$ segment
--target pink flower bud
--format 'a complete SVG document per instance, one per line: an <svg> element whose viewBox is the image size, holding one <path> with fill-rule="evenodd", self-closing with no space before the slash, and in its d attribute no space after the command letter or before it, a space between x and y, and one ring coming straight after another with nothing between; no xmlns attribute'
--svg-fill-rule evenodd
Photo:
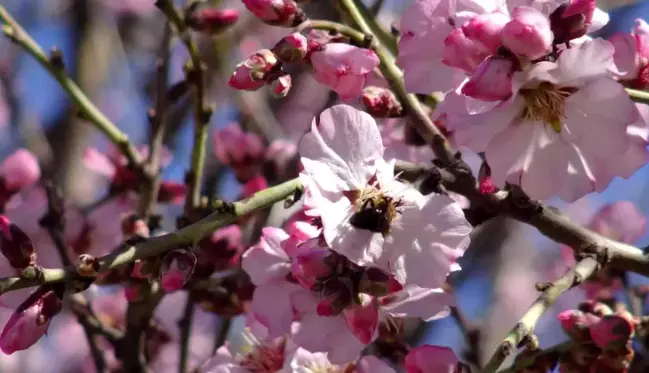
<svg viewBox="0 0 649 373"><path fill-rule="evenodd" d="M251 77L251 69L247 67L244 63L239 63L236 68L232 75L228 81L229 86L238 90L255 91L262 87L266 83L262 80L253 80Z"/></svg>
<svg viewBox="0 0 649 373"><path fill-rule="evenodd" d="M491 53L495 53L501 45L501 32L504 27L509 21L509 17L502 13L497 12L495 13L482 14L472 18L462 25L462 31L467 38L480 43Z"/></svg>
<svg viewBox="0 0 649 373"><path fill-rule="evenodd" d="M301 286L308 290L309 290L320 280L329 276L333 273L333 269L328 260L331 254L330 250L324 249L316 249L298 255L292 260L291 273Z"/></svg>
<svg viewBox="0 0 649 373"><path fill-rule="evenodd" d="M279 180L291 178L296 176L298 172L297 167L298 160L297 153L297 147L295 143L284 139L277 139L270 144L266 150L264 157L265 161L264 166L264 174L271 180Z"/></svg>
<svg viewBox="0 0 649 373"><path fill-rule="evenodd" d="M258 175L247 182L243 185L242 190L242 195L241 193L242 198L248 198L250 197L259 191L263 190L268 188L268 184L264 176Z"/></svg>
<svg viewBox="0 0 649 373"><path fill-rule="evenodd" d="M368 344L372 341L378 325L379 317L378 304L375 298L361 292L358 296L358 303L344 309L343 312L343 316L348 328L356 338L364 344Z"/></svg>
<svg viewBox="0 0 649 373"><path fill-rule="evenodd" d="M287 63L298 62L305 58L308 50L308 42L306 37L299 33L293 33L284 37L277 43L275 45L272 50L280 61Z"/></svg>
<svg viewBox="0 0 649 373"><path fill-rule="evenodd" d="M41 174L39 165L37 160L32 153L25 149L19 149L4 160L0 166L0 206L4 206L11 196L22 189L31 186L39 180Z"/></svg>
<svg viewBox="0 0 649 373"><path fill-rule="evenodd" d="M591 337L594 343L599 347L606 350L616 350L626 345L634 334L635 328L632 322L628 319L619 315L608 315L600 319L600 320L589 327Z"/></svg>
<svg viewBox="0 0 649 373"><path fill-rule="evenodd" d="M172 251L165 255L160 271L160 281L162 289L166 292L172 292L181 289L187 282L193 273L197 260L196 256L188 250L181 249Z"/></svg>
<svg viewBox="0 0 649 373"><path fill-rule="evenodd" d="M235 24L239 18L239 11L235 9L219 9L208 6L200 2L194 2L188 10L186 14L186 22L189 27L195 30L206 32L212 34L218 33Z"/></svg>
<svg viewBox="0 0 649 373"><path fill-rule="evenodd" d="M0 215L0 250L8 261L11 267L18 269L22 269L36 264L36 255L34 251L34 247L32 242L25 232L21 230L18 226L9 221L7 217L3 215Z"/></svg>
<svg viewBox="0 0 649 373"><path fill-rule="evenodd" d="M195 272L197 276L207 276L215 270L219 271L224 270L239 263L240 257L244 250L241 228L237 225L230 225L219 229L210 236L200 241L198 245L197 256L197 265Z"/></svg>
<svg viewBox="0 0 649 373"><path fill-rule="evenodd" d="M586 341L589 339L588 328L592 325L598 322L601 319L597 316L577 310L567 310L560 313L558 317L561 326L564 332L577 341Z"/></svg>
<svg viewBox="0 0 649 373"><path fill-rule="evenodd" d="M461 69L470 74L471 74L484 59L490 55L489 50L480 43L470 39L466 36L461 28L455 28L444 40L443 63L449 66Z"/></svg>
<svg viewBox="0 0 649 373"><path fill-rule="evenodd" d="M235 89L255 91L265 84L264 79L267 77L268 73L276 67L279 62L273 52L267 49L263 49L255 53L239 64L233 74L230 78L228 84Z"/></svg>
<svg viewBox="0 0 649 373"><path fill-rule="evenodd" d="M550 52L554 36L550 26L549 20L542 12L530 7L521 6L513 9L512 14L512 20L503 27L501 36L503 45L516 55L533 59L541 58Z"/></svg>
<svg viewBox="0 0 649 373"><path fill-rule="evenodd" d="M232 167L237 177L240 182L246 182L256 175L262 164L265 146L260 136L250 132L243 132L237 123L233 123L216 132L213 141L213 149L218 160L223 164Z"/></svg>
<svg viewBox="0 0 649 373"><path fill-rule="evenodd" d="M452 349L447 347L428 345L423 345L410 350L404 361L404 367L407 373L452 373L460 371L457 368L459 362Z"/></svg>
<svg viewBox="0 0 649 373"><path fill-rule="evenodd" d="M512 76L514 68L513 62L509 59L492 56L482 62L471 76L468 82L465 83L462 88L462 93L473 98L484 101L499 101L504 100L511 96L512 92Z"/></svg>
<svg viewBox="0 0 649 373"><path fill-rule="evenodd" d="M171 181L162 181L159 188L158 197L158 202L162 203L177 204L182 203L185 197L187 187L184 183L180 183Z"/></svg>
<svg viewBox="0 0 649 373"><path fill-rule="evenodd" d="M294 27L304 21L304 15L293 0L243 0L244 5L258 18L268 24L277 26L290 27Z"/></svg>
<svg viewBox="0 0 649 373"><path fill-rule="evenodd" d="M378 67L380 62L377 56L372 50L360 48L344 43L330 43L325 45L320 49L316 49L311 55L310 59L314 70L316 80L320 83L330 88L340 95L341 99L345 101L349 101L355 99L360 93L365 84L366 77L374 68Z"/></svg>
<svg viewBox="0 0 649 373"><path fill-rule="evenodd" d="M28 297L16 310L6 323L0 335L0 348L2 352L9 355L17 351L25 350L35 344L46 332L53 317L61 311L62 304L55 292L48 287L41 286Z"/></svg>
<svg viewBox="0 0 649 373"><path fill-rule="evenodd" d="M273 97L278 98L282 98L287 96L289 92L292 85L292 80L289 74L284 73L270 82L270 91Z"/></svg>
<svg viewBox="0 0 649 373"><path fill-rule="evenodd" d="M389 89L371 86L372 87L367 87L363 90L361 98L363 104L366 111L375 117L381 118L386 117L397 117L401 116L403 109L401 104Z"/></svg>

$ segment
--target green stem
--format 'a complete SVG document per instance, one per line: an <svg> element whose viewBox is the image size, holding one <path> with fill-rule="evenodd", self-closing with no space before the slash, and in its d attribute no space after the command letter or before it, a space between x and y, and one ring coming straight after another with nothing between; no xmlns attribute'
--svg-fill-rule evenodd
<svg viewBox="0 0 649 373"><path fill-rule="evenodd" d="M5 24L2 27L3 33L16 44L35 58L59 83L87 120L94 124L96 128L103 132L120 150L127 158L131 164L137 167L141 166L141 158L136 148L129 140L127 135L119 130L119 128L113 123L96 107L79 87L66 73L64 67L54 64L51 58L47 56L43 50L24 30L7 11L5 7L0 5L0 21Z"/></svg>
<svg viewBox="0 0 649 373"><path fill-rule="evenodd" d="M580 284L598 270L601 266L595 257L587 257L582 260L572 269L559 279L551 283L547 284L547 288L543 292L537 299L528 309L521 319L507 335L501 343L481 372L484 373L495 373L499 368L507 357L512 354L519 345L525 338L533 334L534 329L539 319L562 294L573 287Z"/></svg>
<svg viewBox="0 0 649 373"><path fill-rule="evenodd" d="M647 104L649 104L649 92L627 88L626 90L629 95L633 101L640 103Z"/></svg>
<svg viewBox="0 0 649 373"><path fill-rule="evenodd" d="M365 19L373 34L377 36L383 45L390 51L393 56L397 54L398 50L397 41L394 35L387 30L379 23L374 14L362 1L357 0L353 0L355 6L364 19Z"/></svg>
<svg viewBox="0 0 649 373"><path fill-rule="evenodd" d="M134 262L138 260L159 255L179 246L194 244L217 229L232 223L241 217L249 214L256 210L268 207L290 196L303 187L297 178L256 193L247 199L231 203L224 203L222 209L194 223L174 232L159 236L153 237L145 241L104 256L98 259L100 265L98 273L104 273L119 266ZM71 266L64 269L43 269L37 278L30 278L21 276L0 278L0 295L6 292L47 283L55 283L73 280L76 275L76 269Z"/></svg>
<svg viewBox="0 0 649 373"><path fill-rule="evenodd" d="M191 65L187 69L187 80L193 83L195 87L195 101L194 140L191 158L191 166L188 178L188 183L189 189L185 207L185 213L187 214L199 205L201 194L201 184L203 172L205 165L206 148L208 135L207 131L210 119L213 110L206 103L206 89L205 84L204 69L197 46L192 39L191 35L181 13L170 0L158 0L155 5L166 15L169 20L175 27L178 34L189 53Z"/></svg>
<svg viewBox="0 0 649 373"><path fill-rule="evenodd" d="M338 0L339 6L343 14L354 20L363 34L373 37L372 47L381 62L379 67L385 78L397 97L401 102L404 108L405 113L409 116L413 125L418 132L432 148L437 158L445 164L450 165L455 163L454 153L450 145L441 132L434 124L429 117L424 111L416 96L407 92L405 88L401 71L395 62L394 58L390 53L377 39L374 34L366 19L356 5L355 0Z"/></svg>

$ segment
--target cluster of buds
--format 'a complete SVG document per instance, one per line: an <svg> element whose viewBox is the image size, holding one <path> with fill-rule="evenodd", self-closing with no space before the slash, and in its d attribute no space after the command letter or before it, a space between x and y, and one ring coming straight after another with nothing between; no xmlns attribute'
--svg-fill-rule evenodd
<svg viewBox="0 0 649 373"><path fill-rule="evenodd" d="M306 18L303 12L297 5L296 1L292 0L243 0L244 5L259 19L267 24L275 26L288 27L288 28L297 26L306 20Z"/></svg>
<svg viewBox="0 0 649 373"><path fill-rule="evenodd" d="M558 316L562 329L575 343L575 347L560 357L559 364L561 372L593 371L600 372L623 373L627 371L634 356L634 351L632 347L632 340L640 323L638 319L632 315L625 309L621 307L615 311L603 303L588 301L579 305L578 309L564 311Z"/></svg>
<svg viewBox="0 0 649 373"><path fill-rule="evenodd" d="M283 65L289 63L294 63L302 61L307 56L307 40L301 33L293 33L281 39L272 49L264 49L257 52L239 64L231 77L228 84L235 89L254 91L265 85L269 85L272 96L279 98L284 97L289 93L292 84L291 76L283 70Z"/></svg>
<svg viewBox="0 0 649 373"><path fill-rule="evenodd" d="M393 117L401 117L403 110L401 103L398 101L393 92L388 89L379 87L369 86L362 91L361 100L366 111L373 116L378 118Z"/></svg>
<svg viewBox="0 0 649 373"><path fill-rule="evenodd" d="M185 12L185 19L187 26L194 30L210 34L220 33L236 23L239 18L239 10L226 8L224 9L216 8L204 2L192 2Z"/></svg>

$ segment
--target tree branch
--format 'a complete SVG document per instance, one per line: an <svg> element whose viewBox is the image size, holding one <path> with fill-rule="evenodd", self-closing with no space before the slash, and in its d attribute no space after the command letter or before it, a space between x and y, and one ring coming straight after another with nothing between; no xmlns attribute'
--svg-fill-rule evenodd
<svg viewBox="0 0 649 373"><path fill-rule="evenodd" d="M206 104L206 92L204 72L205 72L198 49L191 36L181 13L176 8L171 0L158 0L155 5L166 15L169 20L175 27L179 36L185 45L190 55L191 66L186 70L187 76L187 81L191 82L195 88L195 110L194 129L194 142L192 150L191 167L187 177L189 189L185 206L185 214L188 215L191 211L199 205L201 194L201 185L203 170L205 166L206 146L208 135L207 130L213 109Z"/></svg>
<svg viewBox="0 0 649 373"><path fill-rule="evenodd" d="M41 47L36 43L14 19L7 11L5 7L0 5L0 21L5 24L2 27L2 31L9 39L31 55L54 77L83 114L84 117L92 123L114 143L127 158L132 166L139 167L141 163L141 158L134 145L129 141L128 136L124 133L101 112L90 100L79 87L66 73L63 64L62 57L58 54L54 54L49 58Z"/></svg>
<svg viewBox="0 0 649 373"><path fill-rule="evenodd" d="M179 322L179 326L181 331L180 340L180 357L178 371L180 373L185 373L187 368L188 357L190 341L191 331L192 322L195 308L193 299L191 298L191 294L188 294L187 300L185 306L182 317Z"/></svg>
<svg viewBox="0 0 649 373"><path fill-rule="evenodd" d="M632 100L638 103L649 104L649 92L627 88L626 90Z"/></svg>
<svg viewBox="0 0 649 373"><path fill-rule="evenodd" d="M562 343L539 351L539 352L531 356L518 360L518 359L509 367L505 369L498 371L498 373L513 373L525 371L525 367L526 368L533 366L538 359L545 356L557 356L562 353L569 351L575 347L575 342L571 340Z"/></svg>
<svg viewBox="0 0 649 373"><path fill-rule="evenodd" d="M97 273L103 273L125 264L132 263L139 259L160 255L177 246L194 244L217 229L232 223L241 217L247 215L256 210L268 207L275 203L283 200L303 188L297 178L256 193L252 196L246 199L232 203L222 203L221 208L203 219L174 232L159 236L150 238L140 243L133 245L98 258L99 268ZM64 282L74 279L76 275L76 268L72 266L59 269L41 269L37 276L25 276L0 278L0 295L10 291L50 283Z"/></svg>
<svg viewBox="0 0 649 373"><path fill-rule="evenodd" d="M559 279L551 283L543 284L545 288L543 292L531 306L512 330L508 334L492 356L481 372L484 373L495 373L507 357L512 354L515 350L524 340L532 335L536 324L539 319L562 294L573 287L580 284L598 270L601 266L599 259L594 256L589 256L578 262L575 267Z"/></svg>

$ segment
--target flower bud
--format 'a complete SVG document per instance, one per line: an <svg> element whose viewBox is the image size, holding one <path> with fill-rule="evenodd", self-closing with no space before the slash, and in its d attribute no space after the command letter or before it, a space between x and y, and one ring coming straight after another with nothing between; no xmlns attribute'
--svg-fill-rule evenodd
<svg viewBox="0 0 649 373"><path fill-rule="evenodd" d="M501 32L504 27L509 21L509 17L503 13L497 12L495 13L482 14L472 18L463 25L462 26L462 31L467 38L480 43L488 50L494 54L501 45Z"/></svg>
<svg viewBox="0 0 649 373"><path fill-rule="evenodd" d="M213 34L218 33L228 28L236 23L239 18L239 11L235 9L217 9L200 2L195 2L188 8L185 19L186 19L187 26L195 30Z"/></svg>
<svg viewBox="0 0 649 373"><path fill-rule="evenodd" d="M21 230L18 226L9 221L7 217L3 215L0 215L0 250L8 261L11 267L18 269L22 269L36 264L36 256L32 242L25 232Z"/></svg>
<svg viewBox="0 0 649 373"><path fill-rule="evenodd" d="M0 165L0 207L5 205L8 200L16 193L22 189L32 185L39 180L41 173L39 165L37 160L32 153L25 149L19 149L7 157Z"/></svg>
<svg viewBox="0 0 649 373"><path fill-rule="evenodd" d="M471 76L468 82L463 85L462 90L463 94L482 101L499 101L504 100L511 96L512 92L512 76L514 67L513 62L509 59L492 56L482 62Z"/></svg>
<svg viewBox="0 0 649 373"><path fill-rule="evenodd" d="M290 27L294 27L304 21L304 15L293 0L243 0L244 5L258 18L268 24L276 26Z"/></svg>
<svg viewBox="0 0 649 373"><path fill-rule="evenodd" d="M6 323L0 335L0 348L2 352L9 355L17 351L24 350L35 344L46 332L53 317L61 311L62 307L62 302L51 288L46 286L41 286L35 291L19 306Z"/></svg>
<svg viewBox="0 0 649 373"><path fill-rule="evenodd" d="M187 189L185 184L171 181L161 181L157 199L159 203L177 204L182 203L185 197L186 191Z"/></svg>
<svg viewBox="0 0 649 373"><path fill-rule="evenodd" d="M275 45L272 50L279 60L285 63L289 63L298 62L305 58L308 50L308 42L306 37L299 33L293 33L284 37L277 43Z"/></svg>
<svg viewBox="0 0 649 373"><path fill-rule="evenodd" d="M588 341L590 337L589 335L588 328L592 325L598 322L600 318L592 314L585 313L578 310L567 310L559 313L558 318L563 331L576 341Z"/></svg>
<svg viewBox="0 0 649 373"><path fill-rule="evenodd" d="M244 198L248 198L260 191L268 188L268 184L264 176L258 175L245 183L242 188L242 192L241 197Z"/></svg>
<svg viewBox="0 0 649 373"><path fill-rule="evenodd" d="M506 24L502 31L501 38L503 45L516 55L529 58L534 60L542 57L550 52L554 36L550 26L550 22L542 12L530 7L520 6L513 9L512 14L512 20Z"/></svg>
<svg viewBox="0 0 649 373"><path fill-rule="evenodd" d="M605 350L616 350L625 346L635 332L635 327L631 320L628 319L619 315L609 315L603 317L597 322L589 326L590 335L595 345Z"/></svg>
<svg viewBox="0 0 649 373"><path fill-rule="evenodd" d="M478 42L471 40L466 36L461 28L456 28L444 39L443 63L449 66L461 69L470 74L474 71L477 67L490 53L485 46Z"/></svg>
<svg viewBox="0 0 649 373"><path fill-rule="evenodd" d="M362 92L361 99L365 109L368 113L375 117L381 118L386 117L397 117L401 116L403 109L401 104L397 99L393 92L385 88L371 86L365 88Z"/></svg>
<svg viewBox="0 0 649 373"><path fill-rule="evenodd" d="M207 276L215 270L219 271L224 270L239 263L240 257L244 250L241 228L237 225L230 225L217 230L208 237L200 241L198 245L197 256L197 266L194 272L199 276Z"/></svg>
<svg viewBox="0 0 649 373"><path fill-rule="evenodd" d="M215 135L213 141L213 147L216 157L222 164L232 167L238 180L243 183L247 182L256 175L262 164L265 147L261 137L251 132L243 132L237 124L233 123L218 131Z"/></svg>
<svg viewBox="0 0 649 373"><path fill-rule="evenodd" d="M428 345L423 345L410 350L405 358L404 365L406 373L435 372L447 372L451 373L460 372L457 368L459 361L451 348L447 347Z"/></svg>
<svg viewBox="0 0 649 373"><path fill-rule="evenodd" d="M360 292L372 295L373 296L380 297L402 290L403 286L392 276L377 268L371 267L365 269L358 286Z"/></svg>
<svg viewBox="0 0 649 373"><path fill-rule="evenodd" d="M187 282L193 273L197 260L196 256L192 252L182 249L169 252L164 257L160 271L160 282L162 289L166 292L172 292L181 289Z"/></svg>
<svg viewBox="0 0 649 373"><path fill-rule="evenodd" d="M270 82L270 90L273 97L278 98L282 98L287 96L289 92L292 85L292 80L290 75L286 73L281 74L281 75Z"/></svg>
<svg viewBox="0 0 649 373"><path fill-rule="evenodd" d="M310 290L318 281L331 275L334 269L330 264L328 259L332 253L327 249L314 249L314 250L299 254L293 259L291 267L291 273L301 286L308 290Z"/></svg>
<svg viewBox="0 0 649 373"><path fill-rule="evenodd" d="M253 80L251 77L251 69L249 68L242 62L237 65L235 70L232 75L228 81L228 85L233 88L240 90L255 91L262 87L266 83L262 80Z"/></svg>
<svg viewBox="0 0 649 373"><path fill-rule="evenodd" d="M378 303L377 303L375 298L366 294L359 293L357 302L343 310L343 317L349 329L356 338L364 344L368 344L372 341L378 325L379 317Z"/></svg>
<svg viewBox="0 0 649 373"><path fill-rule="evenodd" d="M494 185L491 175L491 170L489 166L486 162L483 162L479 171L478 179L479 183L479 192L484 195L493 194L497 189Z"/></svg>
<svg viewBox="0 0 649 373"><path fill-rule="evenodd" d="M589 25L592 23L593 16L596 9L596 0L571 0L561 15L563 19L575 15L583 15L585 24Z"/></svg>

